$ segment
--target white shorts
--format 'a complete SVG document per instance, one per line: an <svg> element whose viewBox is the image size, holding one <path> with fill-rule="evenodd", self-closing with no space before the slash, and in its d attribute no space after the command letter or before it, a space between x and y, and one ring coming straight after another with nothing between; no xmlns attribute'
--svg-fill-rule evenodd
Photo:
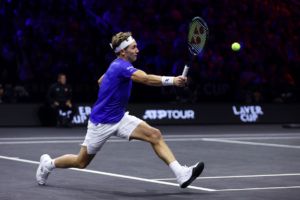
<svg viewBox="0 0 300 200"><path fill-rule="evenodd" d="M87 132L85 139L82 145L87 147L87 150L88 154L96 154L101 148L108 139L112 136L117 136L121 138L130 139L130 136L136 127L142 122L144 122L142 120L134 116L130 115L126 112L122 119L117 123L111 124L95 124L90 121L88 121Z"/></svg>

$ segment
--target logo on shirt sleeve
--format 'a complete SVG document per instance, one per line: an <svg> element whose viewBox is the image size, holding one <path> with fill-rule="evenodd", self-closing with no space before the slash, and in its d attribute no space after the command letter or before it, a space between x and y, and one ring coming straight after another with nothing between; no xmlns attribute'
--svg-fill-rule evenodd
<svg viewBox="0 0 300 200"><path fill-rule="evenodd" d="M133 72L137 69L132 66L130 66L126 68L126 70L132 73Z"/></svg>
<svg viewBox="0 0 300 200"><path fill-rule="evenodd" d="M132 66L130 66L125 69L130 70L136 69Z"/></svg>

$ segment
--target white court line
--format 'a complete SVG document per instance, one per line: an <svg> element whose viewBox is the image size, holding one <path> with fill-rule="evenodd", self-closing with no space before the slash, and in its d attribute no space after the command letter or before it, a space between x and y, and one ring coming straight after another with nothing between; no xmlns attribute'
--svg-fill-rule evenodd
<svg viewBox="0 0 300 200"><path fill-rule="evenodd" d="M221 137L216 138L212 138L212 139L216 139L233 140L285 140L296 139L300 139L300 136L275 136L271 137L263 136L261 137L228 137L224 138L226 137L219 138Z"/></svg>
<svg viewBox="0 0 300 200"><path fill-rule="evenodd" d="M84 136L80 137L75 136L73 137L23 137L5 138L0 138L0 141L25 141L42 140L75 140L84 139ZM180 138L200 138L199 136L195 135L173 135L175 136L171 135L164 135L164 138L175 138L173 139ZM113 136L109 139L118 139L118 137Z"/></svg>
<svg viewBox="0 0 300 200"><path fill-rule="evenodd" d="M203 141L218 142L224 143L239 144L244 144L248 145L261 146L276 147L287 148L300 149L300 146L290 145L279 144L267 143L252 142L242 141L238 141L223 139L207 138L203 138Z"/></svg>
<svg viewBox="0 0 300 200"><path fill-rule="evenodd" d="M300 173L288 173L286 174L268 174L252 175L244 175L228 176L220 176L204 177L198 177L197 179L201 180L208 179L226 179L243 178L251 178L268 177L276 177L293 176L300 176ZM177 179L173 178L161 178L159 179L153 179L151 180L168 181L172 181Z"/></svg>
<svg viewBox="0 0 300 200"><path fill-rule="evenodd" d="M279 134L271 133L263 134L251 133L247 133L245 134L203 134L199 135L191 134L187 134L173 135L163 134L164 139L165 138L206 138L227 139L237 139L235 140L244 139L250 140L253 139L300 139L300 135L299 134L291 133L277 133ZM85 134L84 136L52 136L48 137L44 136L40 137L0 137L0 141L5 141L10 140L8 141L21 140L69 140L84 139ZM118 138L113 136L112 139L116 138Z"/></svg>
<svg viewBox="0 0 300 200"><path fill-rule="evenodd" d="M82 140L54 140L50 141L44 140L42 141L10 141L0 142L0 145L8 145L6 144L10 145L23 144L59 144L76 143L81 143L84 141Z"/></svg>
<svg viewBox="0 0 300 200"><path fill-rule="evenodd" d="M21 162L33 164L39 164L39 162L38 161L34 161L25 159L21 159L17 157L13 157L1 156L0 154L0 159L4 159L9 160Z"/></svg>
<svg viewBox="0 0 300 200"><path fill-rule="evenodd" d="M300 146L290 145L279 144L267 143L249 142L245 141L235 141L238 140L244 140L277 139L300 139L300 137L248 137L226 138L204 138L195 136L193 137L188 137L182 136L182 138L178 137L173 138L169 136L170 137L165 137L164 141L171 142L191 142L200 141L221 142L225 143L246 144L250 145L269 146L275 147L292 148L300 148ZM10 142L8 138L7 138L3 141L0 140L0 144L53 144L78 143L82 143L84 139L83 137L35 137L33 138L20 138L21 141L18 141L18 139L14 138ZM128 141L123 139L119 139L116 137L114 137L110 139L106 142L125 142L127 143ZM133 140L130 142L140 142L137 140ZM39 139L41 140L36 140ZM52 140L55 139L57 140Z"/></svg>
<svg viewBox="0 0 300 200"><path fill-rule="evenodd" d="M248 188L232 189L217 189L216 192L227 192L242 191L246 191L261 190L271 190L286 189L300 189L300 186L285 186L283 187L270 187L254 188Z"/></svg>
<svg viewBox="0 0 300 200"><path fill-rule="evenodd" d="M45 140L27 141L4 141L0 142L0 145L9 144L47 144L56 144L61 143L59 144L70 143L81 143L83 142L83 138L82 140ZM188 142L197 141L201 141L204 139L200 138L166 138L163 140L167 141L172 142L181 141ZM128 140L122 139L110 139L106 142L112 143L119 142L123 142L128 143ZM130 142L142 142L138 140L137 140L133 140Z"/></svg>
<svg viewBox="0 0 300 200"><path fill-rule="evenodd" d="M85 172L89 173L102 175L115 177L127 179L140 181L154 183L164 185L174 186L178 187L178 184L167 182L152 179L148 179L131 176L124 175L112 173L103 172L99 171L84 169L80 169L70 168L70 170ZM300 187L300 186L295 186L275 187L271 187L255 188L251 188L231 189L214 189L199 187L193 186L189 186L188 188L197 190L213 192L223 192L238 191L242 191L261 190L266 190L285 189L299 189ZM2 156L0 154L0 159L4 159L9 160L21 162L33 164L39 164L39 162L25 159L19 159L21 158Z"/></svg>
<svg viewBox="0 0 300 200"><path fill-rule="evenodd" d="M107 176L116 177L120 178L133 180L145 182L154 183L162 185L166 185L179 187L178 184L174 183L167 182L154 180L143 178L132 176L124 175L113 173L104 172L100 171L85 169L69 168L69 170L77 171L95 174L103 175ZM4 159L14 161L27 163L34 164L39 164L39 162L25 159L19 159L21 158L2 156L0 154L0 159ZM216 190L208 188L192 186L188 186L189 189L192 189L204 191L208 191L211 192Z"/></svg>
<svg viewBox="0 0 300 200"><path fill-rule="evenodd" d="M80 139L84 139L84 136L58 136L56 137L5 137L1 138L0 136L0 141L13 141L26 140L24 141L31 140L71 140ZM199 135L187 135L183 134L181 135L163 135L164 138L198 138L201 136ZM109 139L118 139L118 137L113 136ZM208 137L208 135L204 135L207 137ZM203 137L202 134L201 137Z"/></svg>
<svg viewBox="0 0 300 200"><path fill-rule="evenodd" d="M61 136L57 137L13 137L9 138L3 137L5 138L0 138L0 141L19 141L26 140L24 141L29 140L71 140L80 139L84 139L84 137L82 136Z"/></svg>

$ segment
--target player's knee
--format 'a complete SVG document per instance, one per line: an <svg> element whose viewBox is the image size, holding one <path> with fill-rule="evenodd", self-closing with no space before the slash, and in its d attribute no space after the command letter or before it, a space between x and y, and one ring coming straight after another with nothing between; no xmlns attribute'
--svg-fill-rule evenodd
<svg viewBox="0 0 300 200"><path fill-rule="evenodd" d="M88 165L89 164L84 162L81 162L77 163L77 168L82 169L86 168Z"/></svg>
<svg viewBox="0 0 300 200"><path fill-rule="evenodd" d="M76 164L77 168L82 169L86 168L88 166L89 162L82 160L78 160Z"/></svg>
<svg viewBox="0 0 300 200"><path fill-rule="evenodd" d="M154 144L157 143L161 140L162 140L162 135L160 131L160 130L154 128L151 130L150 137L150 142Z"/></svg>

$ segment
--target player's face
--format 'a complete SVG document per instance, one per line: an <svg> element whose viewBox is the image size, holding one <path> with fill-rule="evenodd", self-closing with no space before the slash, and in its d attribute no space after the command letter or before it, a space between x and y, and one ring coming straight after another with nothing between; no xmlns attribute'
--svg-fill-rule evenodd
<svg viewBox="0 0 300 200"><path fill-rule="evenodd" d="M139 53L139 51L137 47L137 43L135 42L134 42L126 48L125 53L126 58L129 62L133 62L136 61L138 53Z"/></svg>

